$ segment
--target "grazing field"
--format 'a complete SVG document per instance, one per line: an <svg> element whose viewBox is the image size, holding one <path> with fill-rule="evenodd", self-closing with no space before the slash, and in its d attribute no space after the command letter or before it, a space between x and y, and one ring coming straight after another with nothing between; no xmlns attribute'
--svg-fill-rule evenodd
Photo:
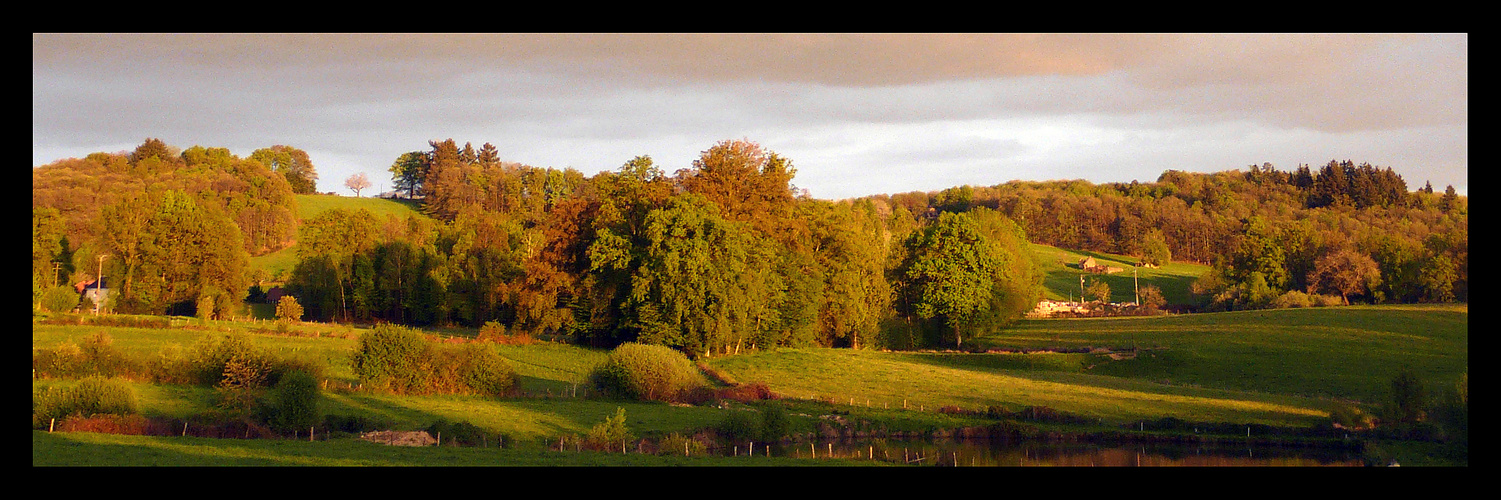
<svg viewBox="0 0 1501 500"><path fill-rule="evenodd" d="M416 204L409 201L378 198L356 198L344 196L318 195L295 195L298 209L298 218L303 221L316 216L324 211L335 208L356 209L364 208L372 212L378 220L384 220L388 214L402 219L412 215L423 217ZM250 258L250 268L263 270L274 281L290 272L298 262L296 244L278 251Z"/></svg>
<svg viewBox="0 0 1501 500"><path fill-rule="evenodd" d="M1138 260L1133 257L1093 252L1068 250L1046 245L1030 243L1029 248L1044 278L1045 300L1081 300L1080 276L1084 277L1087 284L1099 279L1109 285L1111 292L1111 302L1134 302L1136 286L1158 286L1169 305L1195 305L1198 301L1190 291L1190 285L1210 267L1205 265L1185 262L1173 262L1157 268L1135 267ZM1120 272L1108 274L1096 274L1083 271L1079 267L1079 262L1086 257L1093 257L1099 265L1123 268Z"/></svg>
<svg viewBox="0 0 1501 500"><path fill-rule="evenodd" d="M1410 367L1428 387L1447 387L1468 370L1466 305L1400 306L1396 305L1277 310L1150 317L1023 321L1010 329L973 339L991 352L891 352L839 349L780 349L707 359L705 365L730 382L766 384L792 416L790 434L812 434L830 413L895 431L919 432L989 425L976 414L997 406L1012 411L1041 406L1088 420L1093 428L1111 428L1170 417L1184 421L1300 427L1327 425L1332 407L1350 401L1371 412L1384 399L1395 369ZM623 409L631 432L639 437L687 434L715 428L745 405L682 405L602 399L590 393L586 374L607 357L605 351L547 342L528 345L491 345L519 372L523 397L401 396L346 390L326 390L320 408L324 414L355 416L385 422L394 430L418 430L440 421L469 423L508 442L506 450L398 450L345 437L319 443L122 436L33 431L34 465L99 463L262 465L482 465L697 465L694 459L584 453L561 458L547 447L562 437L581 435ZM321 364L332 385L357 385L349 362L358 328L313 324L296 325L291 335L274 333L259 322L208 322L180 319L167 329L33 324L33 351L84 341L90 334L108 333L114 347L132 356L150 356L169 349L184 349L207 336L238 332L272 352ZM214 388L151 384L132 381L144 416L185 419L213 410ZM76 383L70 380L33 379L33 389ZM772 461L744 464L787 465Z"/></svg>

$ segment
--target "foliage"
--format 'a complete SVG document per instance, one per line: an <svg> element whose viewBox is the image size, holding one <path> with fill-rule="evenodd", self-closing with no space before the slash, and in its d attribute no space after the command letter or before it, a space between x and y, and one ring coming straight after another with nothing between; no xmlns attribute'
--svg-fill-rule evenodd
<svg viewBox="0 0 1501 500"><path fill-rule="evenodd" d="M596 389L602 392L625 398L658 401L666 401L677 397L680 393L699 384L700 378L693 364L684 354L669 347L637 343L625 343L613 349L605 362L591 372L589 378Z"/></svg>
<svg viewBox="0 0 1501 500"><path fill-rule="evenodd" d="M275 315L278 321L285 324L299 322L304 314L303 308L292 295L283 295L278 301L276 306Z"/></svg>
<svg viewBox="0 0 1501 500"><path fill-rule="evenodd" d="M899 301L896 310L941 328L956 346L962 346L964 336L988 331L1017 319L1041 296L1041 277L1035 272L1035 266L1023 249L1019 228L994 212L979 209L973 217L968 213L941 213L935 222L911 234L904 243L905 256L896 269Z"/></svg>
<svg viewBox="0 0 1501 500"><path fill-rule="evenodd" d="M40 304L44 310L54 312L69 312L79 305L79 295L72 286L58 286L47 288L42 295Z"/></svg>
<svg viewBox="0 0 1501 500"><path fill-rule="evenodd" d="M394 325L382 324L361 333L352 360L354 371L362 385L399 393L418 392L427 389L431 368L424 363L432 358L432 348L416 330Z"/></svg>
<svg viewBox="0 0 1501 500"><path fill-rule="evenodd" d="M307 370L291 370L284 374L271 389L270 394L271 421L274 427L283 430L298 430L307 428L322 422L324 418L319 407L321 396L318 380Z"/></svg>
<svg viewBox="0 0 1501 500"><path fill-rule="evenodd" d="M618 449L622 452L626 451L629 442L633 441L635 437L626 425L624 408L618 408L614 417L607 417L605 421L592 427L588 432L587 441L591 447L610 451Z"/></svg>
<svg viewBox="0 0 1501 500"><path fill-rule="evenodd" d="M658 455L705 456L708 452L708 445L701 441L691 436L684 436L683 434L674 432L669 434L661 439L658 444Z"/></svg>
<svg viewBox="0 0 1501 500"><path fill-rule="evenodd" d="M442 393L479 394L496 396L509 394L518 387L519 377L509 363L499 356L491 346L484 344L466 344L454 346L439 345L428 341L417 330L389 324L382 324L361 333L352 359L354 371L361 384L372 389L388 391L398 394L429 394Z"/></svg>
<svg viewBox="0 0 1501 500"><path fill-rule="evenodd" d="M136 413L138 408L137 396L132 388L119 379L96 377L89 377L80 381L74 386L70 388L50 386L33 393L33 423L44 422L50 419L77 415L87 417L100 414L127 415Z"/></svg>

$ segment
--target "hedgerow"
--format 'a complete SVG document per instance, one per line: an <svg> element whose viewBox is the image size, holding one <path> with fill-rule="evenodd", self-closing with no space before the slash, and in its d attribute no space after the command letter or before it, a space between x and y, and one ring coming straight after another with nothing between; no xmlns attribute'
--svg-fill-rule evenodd
<svg viewBox="0 0 1501 500"><path fill-rule="evenodd" d="M388 391L399 394L431 394L456 393L492 395L496 396L510 394L518 387L519 377L513 368L490 347L483 344L444 345L430 342L415 330L406 327L384 324L367 331L360 336L353 360L354 370L362 385L371 389Z"/></svg>

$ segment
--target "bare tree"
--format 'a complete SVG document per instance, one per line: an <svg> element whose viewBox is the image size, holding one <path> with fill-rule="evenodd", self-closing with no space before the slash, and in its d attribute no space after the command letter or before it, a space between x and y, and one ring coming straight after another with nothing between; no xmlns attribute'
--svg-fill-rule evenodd
<svg viewBox="0 0 1501 500"><path fill-rule="evenodd" d="M346 179L345 184L346 187L354 191L358 198L360 195L360 191L367 188L371 185L365 173L361 172L353 175Z"/></svg>

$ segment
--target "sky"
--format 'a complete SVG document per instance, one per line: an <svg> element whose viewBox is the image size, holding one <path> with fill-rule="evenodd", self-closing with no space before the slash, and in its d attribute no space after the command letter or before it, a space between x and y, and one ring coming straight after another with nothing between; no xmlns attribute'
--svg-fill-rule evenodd
<svg viewBox="0 0 1501 500"><path fill-rule="evenodd" d="M817 199L834 199L1026 181L1154 182L1165 170L1216 172L1269 163L1281 171L1345 160L1394 169L1414 191L1426 182L1468 195L1468 35L1464 33L822 33L186 34L32 33L33 167L96 152L130 151L151 137L176 147L219 147L245 158L257 149L283 144L307 151L319 176L317 190L353 196L343 180L363 171L377 191L392 189L390 167L403 152L430 150L429 140L495 145L504 161L597 174L644 155L668 173L691 166L700 153L725 140L749 140L792 161L795 185Z"/></svg>

